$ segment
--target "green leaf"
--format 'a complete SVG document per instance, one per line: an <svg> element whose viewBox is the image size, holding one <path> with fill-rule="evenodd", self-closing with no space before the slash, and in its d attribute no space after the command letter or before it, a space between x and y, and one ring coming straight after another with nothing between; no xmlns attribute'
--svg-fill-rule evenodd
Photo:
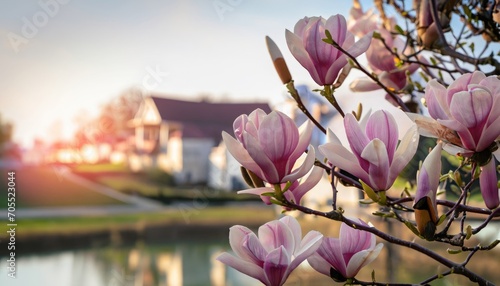
<svg viewBox="0 0 500 286"><path fill-rule="evenodd" d="M464 13L470 21L471 18L471 14L472 16L470 8L466 5L463 5L462 7L464 11Z"/></svg>
<svg viewBox="0 0 500 286"><path fill-rule="evenodd" d="M412 223L408 221L404 221L404 224L416 235L420 237L421 237L421 236L418 230Z"/></svg>
<svg viewBox="0 0 500 286"><path fill-rule="evenodd" d="M458 254L462 252L462 250L460 249L452 249L448 248L447 251L449 254Z"/></svg>
<svg viewBox="0 0 500 286"><path fill-rule="evenodd" d="M378 39L382 39L382 37L380 33L375 31L374 31L372 35L372 38Z"/></svg>
<svg viewBox="0 0 500 286"><path fill-rule="evenodd" d="M265 196L272 197L276 194L273 192L264 192L266 193L262 193L261 196Z"/></svg>
<svg viewBox="0 0 500 286"><path fill-rule="evenodd" d="M440 216L436 224L437 225L439 225L443 223L446 219L446 215L444 214Z"/></svg>
<svg viewBox="0 0 500 286"><path fill-rule="evenodd" d="M466 228L466 235L465 239L467 240L471 238L470 237L472 236L472 229L471 225L468 225Z"/></svg>
<svg viewBox="0 0 500 286"><path fill-rule="evenodd" d="M405 33L403 29L398 25L396 25L395 28L396 32L397 32L402 35L405 35Z"/></svg>
<svg viewBox="0 0 500 286"><path fill-rule="evenodd" d="M380 200L380 198L372 188L366 184L361 180L359 180L362 185L363 189L369 198L373 200L375 202L379 202Z"/></svg>
<svg viewBox="0 0 500 286"><path fill-rule="evenodd" d="M437 63L437 62L435 58L434 57L430 57L430 60L433 66L434 64L436 67Z"/></svg>
<svg viewBox="0 0 500 286"><path fill-rule="evenodd" d="M470 50L471 48L472 53L474 53L474 50L475 46L474 42L471 42L469 45Z"/></svg>

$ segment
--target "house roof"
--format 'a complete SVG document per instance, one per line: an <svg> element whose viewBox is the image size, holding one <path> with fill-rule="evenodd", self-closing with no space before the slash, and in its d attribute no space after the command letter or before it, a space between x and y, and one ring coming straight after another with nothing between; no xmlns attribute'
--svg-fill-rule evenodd
<svg viewBox="0 0 500 286"><path fill-rule="evenodd" d="M182 137L187 138L212 138L218 143L221 139L221 132L225 131L232 134L232 126L235 119L242 114L248 114L258 108L262 109L268 114L271 110L267 103L215 103L203 101L199 102L180 100L154 96L150 96L155 105L162 120L163 121L182 124Z"/></svg>

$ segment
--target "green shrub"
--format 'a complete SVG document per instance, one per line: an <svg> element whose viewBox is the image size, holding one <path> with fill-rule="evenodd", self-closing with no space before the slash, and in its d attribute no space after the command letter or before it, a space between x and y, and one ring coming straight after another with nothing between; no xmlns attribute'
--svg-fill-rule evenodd
<svg viewBox="0 0 500 286"><path fill-rule="evenodd" d="M174 177L170 174L159 168L152 168L148 170L147 169L146 174L147 178L153 182L159 184L169 186L175 186L175 181Z"/></svg>

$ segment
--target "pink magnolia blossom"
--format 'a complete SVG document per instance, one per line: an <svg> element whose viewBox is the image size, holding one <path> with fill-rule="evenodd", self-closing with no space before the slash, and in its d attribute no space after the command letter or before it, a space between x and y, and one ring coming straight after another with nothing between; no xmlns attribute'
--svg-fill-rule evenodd
<svg viewBox="0 0 500 286"><path fill-rule="evenodd" d="M496 166L497 166L495 158L491 158L489 162L486 165L481 167L481 172L479 180L481 191L482 196L486 206L490 209L494 209L500 205L500 190L498 187L497 170Z"/></svg>
<svg viewBox="0 0 500 286"><path fill-rule="evenodd" d="M442 147L450 153L455 154L459 153L464 156L471 157L481 166L480 185L484 201L488 208L492 209L499 205L499 197L497 183L496 164L493 155L498 156L499 152L491 153L497 148L500 137L500 80L495 76L486 77L481 71L464 74L446 88L435 80L431 80L426 87L425 98L431 119L422 115L413 114L409 115L417 124L422 135L442 139L445 143Z"/></svg>
<svg viewBox="0 0 500 286"><path fill-rule="evenodd" d="M330 142L319 147L320 152L328 159L331 164L340 168L357 177L376 191L388 190L392 185L399 174L408 163L416 152L418 145L418 133L415 124L406 132L398 147L398 127L394 118L391 114L386 111L379 110L373 113L366 121L358 122L352 114L346 114L344 121L345 130L352 152L348 151L341 143L339 139L329 130L329 138Z"/></svg>
<svg viewBox="0 0 500 286"><path fill-rule="evenodd" d="M430 235L434 235L435 227L438 218L437 211L437 191L441 174L441 156L442 144L438 143L425 159L417 175L417 189L414 202L415 216L419 232L425 236L429 227L433 227L433 231Z"/></svg>
<svg viewBox="0 0 500 286"><path fill-rule="evenodd" d="M473 152L480 152L485 150L496 140L500 139L500 80L495 76L486 77L483 72L478 71L462 75L447 88L446 88L435 80L431 80L426 87L425 94L425 98L430 116L440 124L457 133L463 148Z"/></svg>
<svg viewBox="0 0 500 286"><path fill-rule="evenodd" d="M284 192L284 196L288 201L300 204L302 197L315 186L316 186L321 179L323 174L323 169L315 165L307 178L304 177L298 181L294 181L290 186L286 192ZM249 194L260 195L262 200L269 205L271 204L271 200L269 196L265 196L261 195L264 193L274 192L274 188L270 187L260 187L262 188L257 188L240 191L239 190L238 194ZM281 188L284 188L286 184L282 184Z"/></svg>
<svg viewBox="0 0 500 286"><path fill-rule="evenodd" d="M284 114L278 111L273 111L269 114L267 114L259 108L248 115L241 115L234 122L233 126L236 139L225 132L222 133L223 140L229 151L242 166L256 174L261 179L271 184L278 184L288 182L293 182L308 173L314 164L315 156L314 148L309 145L309 151L302 165L294 170L292 170L297 160L307 149L312 136L312 124L307 120L301 128L302 132L300 133L293 120Z"/></svg>
<svg viewBox="0 0 500 286"><path fill-rule="evenodd" d="M294 28L294 32L286 31L286 38L288 46L292 54L303 67L306 68L315 82L320 85L329 85L333 84L342 68L347 64L347 56L331 45L324 42L323 39L326 38L325 29L330 32L334 41L351 55L357 57L366 51L370 43L372 34L368 34L357 42L354 39L354 35L347 30L347 26L345 18L341 15L334 15L326 20L321 17L306 17L298 22Z"/></svg>
<svg viewBox="0 0 500 286"><path fill-rule="evenodd" d="M341 224L339 238L335 238L325 237L317 251L312 255L308 259L309 264L317 271L330 277L330 269L332 268L345 278L351 278L355 277L362 267L366 266L378 256L383 246L382 242L376 245L376 239L374 234L364 231L355 229L350 227L344 223ZM357 223L368 225L362 221L358 219Z"/></svg>
<svg viewBox="0 0 500 286"><path fill-rule="evenodd" d="M415 72L419 66L418 64L406 64L402 66L397 66L397 60L392 53L395 48L399 54L407 50L405 42L401 37L395 36L376 20L379 18L370 10L364 14L360 6L356 9L352 9L349 26L349 30L358 36L362 36L370 31L376 30L384 40L385 44L379 39L372 39L370 46L366 51L366 55L370 68L377 76L380 82L386 86L395 90L403 89L407 84L407 71L411 74ZM379 85L367 77L361 77L353 81L350 86L351 90L358 92L370 91L381 89ZM388 26L394 26L396 22L392 19L388 19Z"/></svg>
<svg viewBox="0 0 500 286"><path fill-rule="evenodd" d="M216 259L235 269L260 281L266 285L278 286L283 285L291 272L301 263L316 251L320 245L323 237L318 231L310 231L303 239L300 225L293 217L285 216L279 220L275 220L262 225L258 230L258 236L246 227L237 225L230 228L229 241L232 249L235 255L223 253Z"/></svg>

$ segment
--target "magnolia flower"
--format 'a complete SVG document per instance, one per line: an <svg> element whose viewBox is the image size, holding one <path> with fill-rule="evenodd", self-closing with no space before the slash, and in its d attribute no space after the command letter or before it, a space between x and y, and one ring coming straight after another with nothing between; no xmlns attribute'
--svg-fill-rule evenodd
<svg viewBox="0 0 500 286"><path fill-rule="evenodd" d="M284 192L284 197L289 201L294 203L299 204L303 196L310 190L315 186L316 186L321 179L323 174L323 169L315 165L308 177L304 179L305 177L298 181L294 181L290 186L286 192ZM262 200L267 204L271 204L271 200L269 196L264 196L261 194L265 193L274 192L274 188L270 187L259 187L261 188L247 189L249 190L238 191L238 194L249 194L260 195ZM282 184L281 188L284 188L286 184Z"/></svg>
<svg viewBox="0 0 500 286"><path fill-rule="evenodd" d="M366 184L376 191L388 190L392 185L398 175L411 159L417 150L418 144L418 133L415 124L406 132L398 147L398 128L394 117L386 111L379 110L372 114L366 121L358 122L352 114L346 114L344 121L345 130L352 152L350 152L343 146L338 138L329 130L329 137L330 143L320 146L319 149L325 156L331 164L340 168L357 177Z"/></svg>
<svg viewBox="0 0 500 286"><path fill-rule="evenodd" d="M347 56L331 45L324 42L323 39L326 38L325 29L330 32L334 41L352 56L356 57L365 52L370 43L371 37L371 33L362 38L357 42L354 41L354 35L347 31L347 26L345 18L341 15L335 15L326 20L321 17L306 17L298 22L294 28L294 34L286 29L286 38L288 46L292 54L303 67L306 68L315 82L320 85L332 85L342 68L347 64Z"/></svg>
<svg viewBox="0 0 500 286"><path fill-rule="evenodd" d="M441 156L442 144L438 143L425 159L417 175L417 191L415 197L415 203L413 207L415 211L415 218L419 232L426 238L432 238L435 232L437 220L438 220L436 196L441 173Z"/></svg>
<svg viewBox="0 0 500 286"><path fill-rule="evenodd" d="M355 277L362 267L366 266L378 256L383 246L382 242L376 245L376 239L374 234L364 231L355 229L348 226L344 223L341 224L339 238L323 238L321 245L316 252L308 258L309 264L317 271L331 277L331 267L343 277L338 277L340 281L345 281L345 279ZM360 224L368 225L358 218L356 221Z"/></svg>
<svg viewBox="0 0 500 286"><path fill-rule="evenodd" d="M432 118L414 114L409 115L417 124L422 135L442 139L445 143L442 147L450 153L470 157L480 165L483 169L480 176L480 185L483 198L488 208L496 208L499 204L497 182L495 166L493 155L499 157L498 152L493 153L498 147L498 140L500 140L500 80L495 76L486 77L481 71L464 74L446 88L435 80L431 80L426 87L425 98L429 113Z"/></svg>
<svg viewBox="0 0 500 286"><path fill-rule="evenodd" d="M293 120L284 114L278 111L274 111L267 115L262 109L257 109L249 115L241 115L233 123L234 132L236 139L232 137L227 133L223 131L222 136L228 150L241 165L252 172L264 181L273 184L278 184L288 182L293 182L306 174L314 164L315 154L313 147L309 145L309 151L302 165L293 171L292 169L296 161L304 152L307 148L311 139L312 131L312 125L308 120L301 126L302 132L300 133Z"/></svg>
<svg viewBox="0 0 500 286"><path fill-rule="evenodd" d="M481 167L481 173L479 177L479 182L482 196L486 206L490 209L494 209L500 205L500 193L499 195L500 190L498 187L497 170L496 165L495 158L491 158L491 160L486 165Z"/></svg>
<svg viewBox="0 0 500 286"><path fill-rule="evenodd" d="M323 235L316 231L311 231L302 239L301 227L294 217L286 216L279 220L275 220L262 225L258 230L258 236L246 227L237 225L230 228L229 239L230 245L236 256L228 253L221 254L217 259L223 263L235 269L260 281L266 285L280 286L284 284L289 275L296 267L317 250L321 243Z"/></svg>
<svg viewBox="0 0 500 286"><path fill-rule="evenodd" d="M379 19L379 15L374 14L372 8L365 12L363 12L361 5L357 0L353 1L353 5L350 10L349 16L350 16L347 22L348 27L348 31L349 31L359 37L362 37L367 34L373 31L377 24L377 19Z"/></svg>
<svg viewBox="0 0 500 286"><path fill-rule="evenodd" d="M475 72L462 75L447 88L442 85L436 80L431 80L426 87L425 94L425 98L430 116L440 124L451 130L456 132L463 148L472 152L463 151L462 154L485 151L494 141L500 139L500 80L495 76L486 77L483 72L477 71ZM449 142L455 144L458 142Z"/></svg>
<svg viewBox="0 0 500 286"><path fill-rule="evenodd" d="M359 5L358 9L351 10L351 17L349 25L349 30L359 36L365 34L369 31L376 30L384 41L377 39L373 39L369 47L366 52L368 63L371 69L377 76L380 82L389 88L396 90L402 90L407 84L407 71L411 74L415 72L419 66L418 64L406 64L401 66L397 64L398 60L393 54L394 49L399 53L401 53L408 49L404 39L400 37L392 35L384 26L377 22L378 17L370 10L364 14ZM358 92L370 91L381 89L380 86L368 77L363 77L354 80L350 86L351 90ZM387 26L391 26L390 29L395 25L395 19L387 18ZM424 61L423 57L418 59Z"/></svg>

